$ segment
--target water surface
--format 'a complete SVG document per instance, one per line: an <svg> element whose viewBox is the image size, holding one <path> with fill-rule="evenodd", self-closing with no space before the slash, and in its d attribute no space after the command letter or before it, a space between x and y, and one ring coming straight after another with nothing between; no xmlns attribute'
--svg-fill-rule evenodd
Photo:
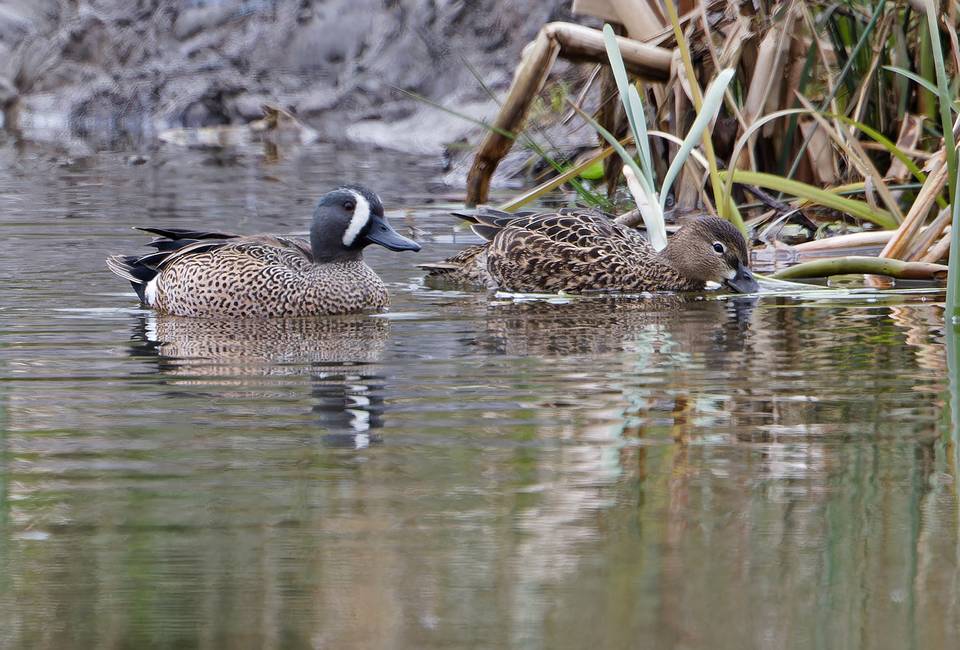
<svg viewBox="0 0 960 650"><path fill-rule="evenodd" d="M143 165L126 151L70 154L6 140L0 149L0 647L644 648L933 648L959 645L957 466L944 415L942 293L828 300L820 296L717 300L591 298L554 304L427 289L416 266L475 241L443 212L456 204L432 163L376 151L339 151L320 145L297 150L153 151ZM371 249L368 259L388 283L395 302L390 316L233 323L160 317L138 307L131 290L102 265L107 253L136 251L146 239L128 226L148 224L255 232L304 232L316 195L343 181L364 182L381 192L395 226L426 244L419 256Z"/></svg>

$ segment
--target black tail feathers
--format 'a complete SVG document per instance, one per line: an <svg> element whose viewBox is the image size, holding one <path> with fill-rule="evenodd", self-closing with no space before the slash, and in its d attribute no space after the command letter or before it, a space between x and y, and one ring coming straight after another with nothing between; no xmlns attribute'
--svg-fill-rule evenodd
<svg viewBox="0 0 960 650"><path fill-rule="evenodd" d="M143 262L144 258L139 256L128 256L117 255L106 258L107 267L115 274L129 281L141 302L146 302L145 295L146 286L158 273L156 269Z"/></svg>

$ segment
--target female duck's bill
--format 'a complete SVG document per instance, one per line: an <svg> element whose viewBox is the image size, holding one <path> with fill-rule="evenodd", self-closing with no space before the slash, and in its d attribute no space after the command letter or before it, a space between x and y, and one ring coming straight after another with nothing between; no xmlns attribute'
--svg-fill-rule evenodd
<svg viewBox="0 0 960 650"><path fill-rule="evenodd" d="M759 285L750 269L738 260L734 276L725 280L723 284L728 288L737 293L753 293L759 291Z"/></svg>

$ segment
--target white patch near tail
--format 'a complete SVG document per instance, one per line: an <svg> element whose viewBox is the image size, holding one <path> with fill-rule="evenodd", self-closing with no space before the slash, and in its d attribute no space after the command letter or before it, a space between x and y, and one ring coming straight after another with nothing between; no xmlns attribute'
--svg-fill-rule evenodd
<svg viewBox="0 0 960 650"><path fill-rule="evenodd" d="M343 235L342 240L344 246L348 247L352 246L357 236L360 232L368 223L370 216L370 207L369 203L362 195L352 190L351 192L355 198L356 203L353 216L349 225Z"/></svg>
<svg viewBox="0 0 960 650"><path fill-rule="evenodd" d="M157 295L157 287L159 275L156 276L147 283L144 291L145 303L151 306L155 306Z"/></svg>

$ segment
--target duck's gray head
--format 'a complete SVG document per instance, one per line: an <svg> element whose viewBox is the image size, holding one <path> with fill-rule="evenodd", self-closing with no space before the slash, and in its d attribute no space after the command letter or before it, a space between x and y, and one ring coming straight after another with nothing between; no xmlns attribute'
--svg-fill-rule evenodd
<svg viewBox="0 0 960 650"><path fill-rule="evenodd" d="M672 266L689 279L705 282L711 281L721 283L735 292L748 293L757 291L759 286L749 268L749 253L746 242L739 230L726 220L715 217L699 217L688 222L671 238L667 247L663 252L669 259Z"/></svg>
<svg viewBox="0 0 960 650"><path fill-rule="evenodd" d="M341 261L360 258L363 249L370 244L377 244L394 251L410 250L419 251L421 245L401 235L391 227L385 216L380 198L373 191L358 185L346 185L322 195L315 210L310 231L311 246L314 258L318 262Z"/></svg>

